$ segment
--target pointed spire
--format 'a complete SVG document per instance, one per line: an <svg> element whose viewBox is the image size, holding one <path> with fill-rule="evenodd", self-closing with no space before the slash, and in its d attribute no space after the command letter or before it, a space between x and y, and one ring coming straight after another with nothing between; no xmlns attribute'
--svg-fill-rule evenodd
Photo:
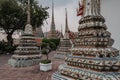
<svg viewBox="0 0 120 80"><path fill-rule="evenodd" d="M28 6L27 13L27 24L30 24L30 0L28 0L28 4L27 8Z"/></svg>
<svg viewBox="0 0 120 80"><path fill-rule="evenodd" d="M38 26L40 27L36 28L36 37L40 37L43 38L44 36L43 29L42 31L42 26Z"/></svg>
<svg viewBox="0 0 120 80"><path fill-rule="evenodd" d="M62 23L61 25L61 34L63 32Z"/></svg>
<svg viewBox="0 0 120 80"><path fill-rule="evenodd" d="M27 11L27 24L26 24L24 33L27 34L33 34L32 26L30 22L30 0L28 0L28 3L27 8L28 6Z"/></svg>
<svg viewBox="0 0 120 80"><path fill-rule="evenodd" d="M61 26L61 30L60 34L61 32L61 37L59 38L63 38L63 32L62 23Z"/></svg>
<svg viewBox="0 0 120 80"><path fill-rule="evenodd" d="M52 14L51 27L51 31L55 30L55 26L54 17L54 4L53 0L52 1Z"/></svg>
<svg viewBox="0 0 120 80"><path fill-rule="evenodd" d="M65 30L64 37L65 39L69 39L69 35L70 29L69 31L68 24L67 13L67 9L65 7L65 17L66 15L65 20Z"/></svg>
<svg viewBox="0 0 120 80"><path fill-rule="evenodd" d="M101 2L100 0L97 0L98 8L98 14L100 14L101 10L100 6Z"/></svg>
<svg viewBox="0 0 120 80"><path fill-rule="evenodd" d="M82 17L85 15L86 7L85 5L86 1L87 0L82 0L83 8L84 6L83 12L83 16Z"/></svg>
<svg viewBox="0 0 120 80"><path fill-rule="evenodd" d="M65 17L66 15L65 22L65 32L69 32L70 31L68 25L68 20L67 13L67 9L65 7Z"/></svg>
<svg viewBox="0 0 120 80"><path fill-rule="evenodd" d="M97 16L101 16L100 11L101 11L100 8L100 0L83 0L84 6L84 16L91 15ZM97 5L96 6L96 4L97 4Z"/></svg>

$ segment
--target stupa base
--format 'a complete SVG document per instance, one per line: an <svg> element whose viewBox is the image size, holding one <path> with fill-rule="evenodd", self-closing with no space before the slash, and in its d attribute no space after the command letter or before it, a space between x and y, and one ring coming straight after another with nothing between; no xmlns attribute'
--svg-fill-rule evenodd
<svg viewBox="0 0 120 80"><path fill-rule="evenodd" d="M94 71L83 69L78 68L69 66L65 64L63 64L59 66L59 72L53 74L52 79L53 80L120 80L120 76L119 78L120 75L120 72L101 72L103 73ZM74 79L71 79L72 78Z"/></svg>
<svg viewBox="0 0 120 80"><path fill-rule="evenodd" d="M66 54L62 54L64 53L60 54L62 53L57 53L55 55L54 53L54 58L61 59L65 59L63 58L67 55Z"/></svg>
<svg viewBox="0 0 120 80"><path fill-rule="evenodd" d="M8 60L8 64L12 66L13 67L17 68L24 67L33 66L39 64L41 60L41 56L39 55L32 56L34 55L31 56L33 57L27 56L27 55L23 57L18 55L15 57L13 54L14 58L13 56L12 58Z"/></svg>
<svg viewBox="0 0 120 80"><path fill-rule="evenodd" d="M57 72L52 75L52 79L50 80L74 80L76 79L69 78L60 74L61 73Z"/></svg>
<svg viewBox="0 0 120 80"><path fill-rule="evenodd" d="M56 54L54 54L54 58L60 59L64 59L66 57L64 56L68 56L66 55L71 53L69 52L56 52Z"/></svg>

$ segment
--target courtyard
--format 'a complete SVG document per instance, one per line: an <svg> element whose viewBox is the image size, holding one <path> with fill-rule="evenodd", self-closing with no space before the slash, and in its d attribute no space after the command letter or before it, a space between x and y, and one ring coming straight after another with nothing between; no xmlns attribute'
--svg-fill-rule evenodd
<svg viewBox="0 0 120 80"><path fill-rule="evenodd" d="M52 67L54 68L50 71L44 72L39 70L39 65L31 66L33 67L18 68L14 68L9 65L8 65L7 61L8 61L9 58L10 60L11 55L0 55L0 80L51 80L51 78L52 74L58 70L58 66L63 63L64 63L64 60L59 59L55 59L54 57L55 51L51 52L49 55L49 59L51 59L53 64ZM44 59L44 56L43 57Z"/></svg>

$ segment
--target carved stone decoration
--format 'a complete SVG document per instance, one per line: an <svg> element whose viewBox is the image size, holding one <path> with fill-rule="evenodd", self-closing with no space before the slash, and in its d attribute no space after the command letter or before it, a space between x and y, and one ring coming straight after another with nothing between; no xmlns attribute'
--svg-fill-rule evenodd
<svg viewBox="0 0 120 80"><path fill-rule="evenodd" d="M25 31L24 32L21 36L20 39L20 43L18 47L17 48L14 53L15 53L11 58L10 60L9 58L8 64L9 64L13 67L19 67L17 68L22 67L26 67L35 65L40 63L41 59L41 56L39 48L38 49L37 44L35 40L35 36L33 34L32 25L30 23L30 0L28 0L28 10L27 23L25 27Z"/></svg>
<svg viewBox="0 0 120 80"><path fill-rule="evenodd" d="M33 34L32 25L31 24L27 24L25 27L25 29L24 33L27 34Z"/></svg>
<svg viewBox="0 0 120 80"><path fill-rule="evenodd" d="M119 50L116 50L118 49L112 47L114 41L111 37L111 33L107 31L107 28L105 24L105 20L103 16L100 13L100 0L83 0L84 9L84 13L82 18L79 21L79 28L78 26L79 35L78 39L75 40L75 44L73 48L71 50L71 55L66 56L65 60L65 64L60 65L58 72L54 73L52 76L52 80L120 80L120 57Z"/></svg>
<svg viewBox="0 0 120 80"><path fill-rule="evenodd" d="M66 57L64 56L70 55L70 51L71 53L70 49L72 45L69 35L70 31L68 26L67 13L67 9L65 9L66 13L65 24L66 22L65 27L65 32L64 37L60 39L60 45L56 52L57 53L53 56L56 58L64 59Z"/></svg>

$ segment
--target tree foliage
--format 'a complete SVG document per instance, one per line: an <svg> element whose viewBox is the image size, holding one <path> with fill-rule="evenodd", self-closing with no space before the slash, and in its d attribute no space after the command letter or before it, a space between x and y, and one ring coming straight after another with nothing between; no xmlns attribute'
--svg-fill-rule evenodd
<svg viewBox="0 0 120 80"><path fill-rule="evenodd" d="M13 54L13 53L16 49L17 45L11 46L7 45L7 43L3 41L0 41L0 54L4 54L8 53Z"/></svg>
<svg viewBox="0 0 120 80"><path fill-rule="evenodd" d="M42 25L43 25L43 21L47 19L49 15L47 11L48 7L43 8L42 6L39 6L38 2L35 0L30 0L31 6L30 4L31 12L31 23L33 27L34 28L38 27ZM28 0L18 0L23 8L24 10L25 12L27 8L27 6Z"/></svg>
<svg viewBox="0 0 120 80"><path fill-rule="evenodd" d="M27 7L27 0L0 0L0 27L2 27L6 33L7 35L8 45L12 45L13 43L12 35L14 32L15 31L20 29L24 29L27 19L27 15L26 11ZM31 0L31 23L34 28L43 25L43 21L47 19L48 17L48 12L46 10L49 8L43 8L43 7L38 5L37 1L33 0Z"/></svg>
<svg viewBox="0 0 120 80"><path fill-rule="evenodd" d="M45 55L46 55L46 59L41 61L43 62L41 63L47 62L45 61L50 62L48 61L52 62L48 59L49 56L48 55L51 51L50 44L43 42L41 46L42 46L42 54Z"/></svg>
<svg viewBox="0 0 120 80"><path fill-rule="evenodd" d="M44 38L42 41L42 45L44 45L44 43L50 44L49 45L52 50L58 49L57 48L58 44L59 46L60 39L48 39Z"/></svg>
<svg viewBox="0 0 120 80"><path fill-rule="evenodd" d="M16 0L1 0L0 3L0 27L2 27L6 33L7 35L8 44L11 45L13 44L12 33L13 35L14 31L19 30L17 29L22 29L25 24L25 16L26 18L25 13L23 10L18 4Z"/></svg>

